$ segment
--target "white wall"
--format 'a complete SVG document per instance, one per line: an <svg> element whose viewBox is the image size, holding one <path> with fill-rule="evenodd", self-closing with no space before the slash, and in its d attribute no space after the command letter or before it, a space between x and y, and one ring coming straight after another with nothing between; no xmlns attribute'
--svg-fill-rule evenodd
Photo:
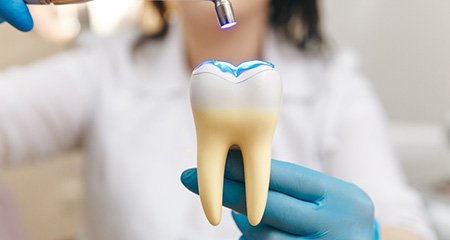
<svg viewBox="0 0 450 240"><path fill-rule="evenodd" d="M446 113L450 113L450 1L446 0L337 0L323 0L322 4L324 8L326 30L332 39L331 43L356 49L362 58L362 68L365 73L373 82L391 119L398 121L411 121L439 123L444 121Z"/></svg>

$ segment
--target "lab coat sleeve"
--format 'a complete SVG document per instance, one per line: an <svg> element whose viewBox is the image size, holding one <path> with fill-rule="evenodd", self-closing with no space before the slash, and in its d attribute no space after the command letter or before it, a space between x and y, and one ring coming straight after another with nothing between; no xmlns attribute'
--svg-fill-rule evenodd
<svg viewBox="0 0 450 240"><path fill-rule="evenodd" d="M0 166L21 164L49 156L76 146L80 141L89 118L90 108L97 83L97 78L92 66L98 66L98 60L92 50L81 48L26 67L17 67L0 73Z"/></svg>
<svg viewBox="0 0 450 240"><path fill-rule="evenodd" d="M354 57L347 56L342 58L331 73L332 91L329 107L330 114L327 118L326 128L328 132L325 142L327 153L326 165L330 174L356 184L367 192L374 202L376 217L382 225L408 229L418 233L430 240L437 239L429 226L422 201L419 195L407 185L406 181L389 142L384 114L379 102L372 90L370 85L356 70Z"/></svg>

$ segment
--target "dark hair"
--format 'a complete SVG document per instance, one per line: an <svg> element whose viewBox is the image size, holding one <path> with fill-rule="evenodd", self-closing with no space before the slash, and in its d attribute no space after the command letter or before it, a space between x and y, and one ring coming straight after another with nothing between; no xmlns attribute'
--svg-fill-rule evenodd
<svg viewBox="0 0 450 240"><path fill-rule="evenodd" d="M297 46L301 51L320 51L325 45L321 27L319 5L317 0L271 0L270 18L270 22L276 31L280 31L288 40ZM163 21L163 25L160 30L147 36L137 44L141 45L145 39L154 39L163 38L168 32L169 25L166 19L165 19L167 8L166 4L162 1L152 1L153 6L157 9L159 16Z"/></svg>
<svg viewBox="0 0 450 240"><path fill-rule="evenodd" d="M167 11L167 7L165 3L162 1L153 1L152 3L158 13L160 18L164 21L162 21L163 24L159 30L160 31L158 31L154 33L149 36L151 38L160 38L165 37L168 31L169 27L169 25L167 21L165 16Z"/></svg>
<svg viewBox="0 0 450 240"><path fill-rule="evenodd" d="M271 11L270 20L273 27L277 30L281 31L286 37L290 41L302 50L310 50L314 51L322 49L325 44L321 27L319 5L317 0L271 0Z"/></svg>

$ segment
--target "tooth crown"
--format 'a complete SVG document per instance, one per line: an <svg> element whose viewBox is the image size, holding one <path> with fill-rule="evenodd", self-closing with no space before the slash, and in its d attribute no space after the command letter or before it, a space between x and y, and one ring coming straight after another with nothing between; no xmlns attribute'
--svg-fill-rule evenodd
<svg viewBox="0 0 450 240"><path fill-rule="evenodd" d="M224 62L211 61L207 61L195 69L192 75L191 84L191 103L193 108L199 107L203 109L222 109L260 111L279 111L281 100L281 81L278 72L272 64L259 61L252 61L244 63L237 67L232 66L228 67ZM220 67L219 63L227 67Z"/></svg>
<svg viewBox="0 0 450 240"><path fill-rule="evenodd" d="M202 64L193 71L191 82L191 103L196 126L197 140L198 176L199 192L203 208L210 223L217 226L221 218L224 170L228 151L231 146L239 146L243 154L246 192L246 209L249 221L252 225L256 225L261 221L266 204L270 177L270 169L272 140L279 114L281 99L281 80L278 72L272 64L260 61L254 61L246 62L236 67L228 63L216 61L209 61Z"/></svg>

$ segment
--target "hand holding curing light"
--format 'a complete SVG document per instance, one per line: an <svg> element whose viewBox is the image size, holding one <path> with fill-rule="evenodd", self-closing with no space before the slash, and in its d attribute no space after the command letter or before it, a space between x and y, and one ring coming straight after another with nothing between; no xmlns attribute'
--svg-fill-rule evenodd
<svg viewBox="0 0 450 240"><path fill-rule="evenodd" d="M222 29L227 29L237 25L233 9L230 0L208 0L214 3L217 16L220 25ZM42 5L51 4L57 4L55 5L63 4L82 3L87 2L92 0L23 0L26 4L38 4ZM27 12L28 24L32 26L32 22L31 17ZM17 1L17 4L23 4L22 0L14 0L12 1ZM31 27L28 27L23 29L19 28L21 30L27 30ZM25 8L22 5L21 8ZM1 6L0 8L0 14L1 12Z"/></svg>
<svg viewBox="0 0 450 240"><path fill-rule="evenodd" d="M245 172L247 213L251 224L256 225L261 221L266 205L270 176L270 167L272 140L280 110L282 86L280 76L273 64L260 61L252 61L243 63L236 68L231 64L218 61L207 61L197 67L193 73L191 83L191 103L197 132L198 154L198 180L200 196L203 208L210 223L217 226L221 218L223 186L225 165L228 151L231 146L239 146L243 154Z"/></svg>

